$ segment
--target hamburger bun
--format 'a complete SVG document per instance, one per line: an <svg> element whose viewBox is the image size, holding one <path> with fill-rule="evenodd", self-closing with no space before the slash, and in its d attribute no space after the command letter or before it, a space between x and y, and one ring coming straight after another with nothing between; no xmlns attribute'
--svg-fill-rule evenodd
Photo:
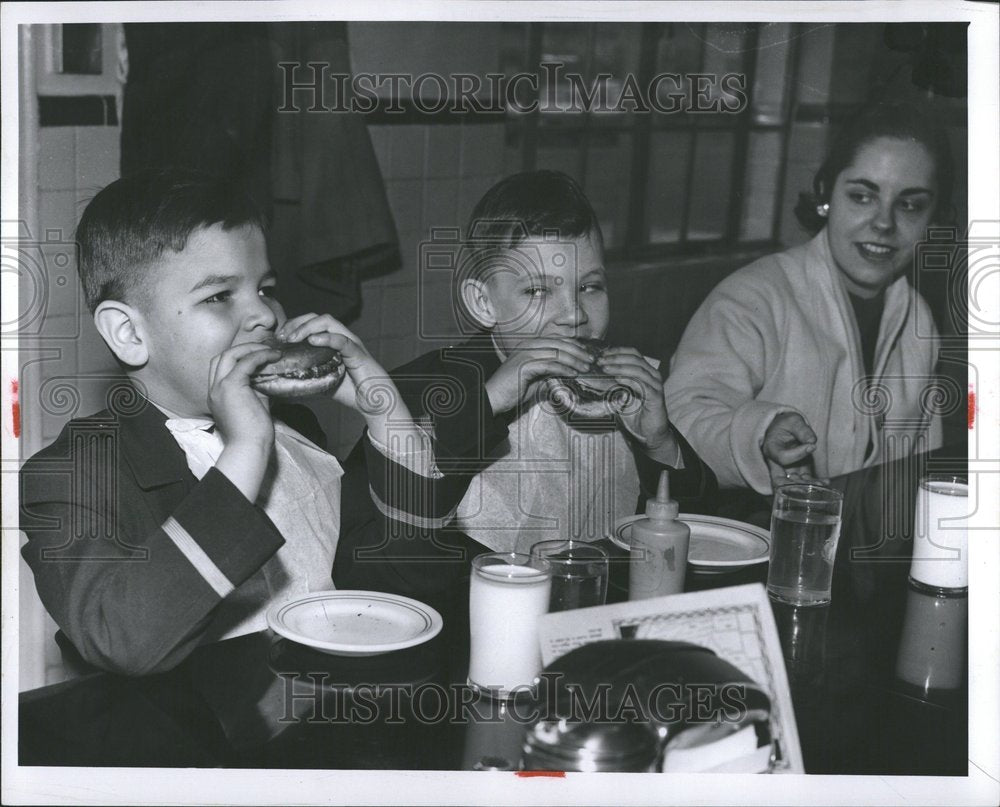
<svg viewBox="0 0 1000 807"><path fill-rule="evenodd" d="M333 391L343 380L346 370L341 354L333 348L313 345L305 341L290 343L271 339L267 344L283 353L280 358L261 367L250 379L251 387L269 397L291 398L308 396Z"/></svg>
<svg viewBox="0 0 1000 807"><path fill-rule="evenodd" d="M612 417L626 407L633 397L632 391L604 373L596 361L609 346L604 340L577 338L577 342L591 355L591 366L589 370L574 377L559 377L549 379L550 394L573 415L580 418L592 419Z"/></svg>

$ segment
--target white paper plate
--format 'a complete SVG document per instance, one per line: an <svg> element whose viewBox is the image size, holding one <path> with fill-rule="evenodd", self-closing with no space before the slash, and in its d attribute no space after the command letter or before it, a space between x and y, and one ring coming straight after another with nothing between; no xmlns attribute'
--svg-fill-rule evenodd
<svg viewBox="0 0 1000 807"><path fill-rule="evenodd" d="M440 614L434 609L416 600L387 593L352 590L314 592L271 607L267 614L268 625L276 633L287 639L333 655L352 656L371 656L411 647L428 641L439 633L443 624Z"/></svg>
<svg viewBox="0 0 1000 807"><path fill-rule="evenodd" d="M680 514L678 518L691 528L688 563L698 569L709 571L722 571L767 562L769 557L770 535L768 530L741 521L703 515ZM630 550L631 525L645 515L633 515L617 521L612 534L608 536L613 543L626 551Z"/></svg>

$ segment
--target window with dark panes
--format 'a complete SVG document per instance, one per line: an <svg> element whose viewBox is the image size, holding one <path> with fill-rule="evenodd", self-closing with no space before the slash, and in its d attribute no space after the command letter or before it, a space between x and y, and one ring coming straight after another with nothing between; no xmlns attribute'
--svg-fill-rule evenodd
<svg viewBox="0 0 1000 807"><path fill-rule="evenodd" d="M519 87L518 106L528 110L528 100L537 103L530 111L507 111L505 172L545 168L562 170L580 181L596 209L611 257L642 257L669 252L691 252L777 241L785 147L788 135L797 56L793 23L505 23L502 69L506 77L522 73L538 74L537 93L530 99L526 84Z"/></svg>
<svg viewBox="0 0 1000 807"><path fill-rule="evenodd" d="M99 75L103 69L102 32L100 24L63 24L57 27L56 31L59 42L54 54L59 63L55 66L58 72L69 74L84 74Z"/></svg>

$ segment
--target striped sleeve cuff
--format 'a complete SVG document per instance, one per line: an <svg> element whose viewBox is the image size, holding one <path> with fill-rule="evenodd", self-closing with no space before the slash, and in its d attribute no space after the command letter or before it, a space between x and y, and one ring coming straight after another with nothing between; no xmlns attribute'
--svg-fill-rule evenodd
<svg viewBox="0 0 1000 807"><path fill-rule="evenodd" d="M189 533L171 516L162 524L162 529L186 558L209 584L220 598L224 598L236 588L226 577Z"/></svg>
<svg viewBox="0 0 1000 807"><path fill-rule="evenodd" d="M364 441L372 501L386 518L425 530L441 529L451 521L468 485L468 480L461 477L443 476L438 472L433 476L421 474L398 462L378 448L370 438Z"/></svg>
<svg viewBox="0 0 1000 807"><path fill-rule="evenodd" d="M389 445L384 444L373 437L369 431L366 438L376 449L391 461L423 477L430 478L438 478L442 475L435 465L431 436L418 427L416 435L408 427L403 434L389 434Z"/></svg>
<svg viewBox="0 0 1000 807"><path fill-rule="evenodd" d="M161 526L162 530L221 599L256 572L284 544L284 539L264 511L248 501L226 476L215 468L211 468Z"/></svg>

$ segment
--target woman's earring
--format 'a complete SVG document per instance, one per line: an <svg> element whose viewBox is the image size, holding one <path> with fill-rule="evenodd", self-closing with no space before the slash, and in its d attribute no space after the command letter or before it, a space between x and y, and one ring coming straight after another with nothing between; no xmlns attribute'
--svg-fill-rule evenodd
<svg viewBox="0 0 1000 807"><path fill-rule="evenodd" d="M829 209L829 203L824 203L816 206L816 213L820 216L824 218L828 217Z"/></svg>

